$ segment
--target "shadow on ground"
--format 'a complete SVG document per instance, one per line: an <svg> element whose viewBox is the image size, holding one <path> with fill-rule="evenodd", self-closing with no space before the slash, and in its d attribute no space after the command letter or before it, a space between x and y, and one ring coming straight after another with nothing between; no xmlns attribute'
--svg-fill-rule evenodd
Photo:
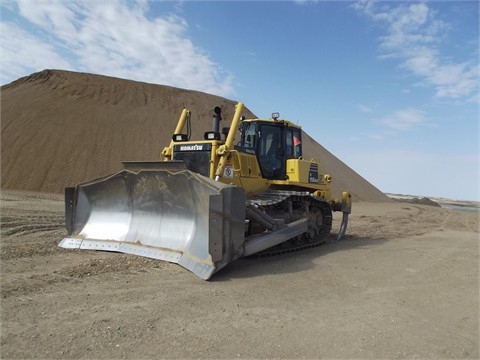
<svg viewBox="0 0 480 360"><path fill-rule="evenodd" d="M334 236L330 236L327 242L317 247L280 255L265 257L252 257L239 259L228 265L212 276L211 282L229 281L238 278L250 278L272 274L285 274L301 272L311 269L315 266L315 260L325 255L339 251L347 251L355 248L377 246L389 240L385 238L375 239L352 235L346 235L343 240L337 241Z"/></svg>

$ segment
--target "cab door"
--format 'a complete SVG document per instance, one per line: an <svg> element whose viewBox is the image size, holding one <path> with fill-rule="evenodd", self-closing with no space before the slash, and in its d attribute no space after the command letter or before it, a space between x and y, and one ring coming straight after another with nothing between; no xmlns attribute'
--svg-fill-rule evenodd
<svg viewBox="0 0 480 360"><path fill-rule="evenodd" d="M259 126L259 138L257 151L257 155L263 178L277 180L286 180L286 162L285 139L285 126L280 123L264 123Z"/></svg>

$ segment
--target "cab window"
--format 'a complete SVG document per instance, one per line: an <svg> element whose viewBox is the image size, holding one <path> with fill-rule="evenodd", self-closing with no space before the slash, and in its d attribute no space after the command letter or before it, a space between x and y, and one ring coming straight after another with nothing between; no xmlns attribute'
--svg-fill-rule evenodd
<svg viewBox="0 0 480 360"><path fill-rule="evenodd" d="M288 128L286 131L286 150L285 148L287 158L299 158L302 156L301 135L301 131L298 129L292 128Z"/></svg>

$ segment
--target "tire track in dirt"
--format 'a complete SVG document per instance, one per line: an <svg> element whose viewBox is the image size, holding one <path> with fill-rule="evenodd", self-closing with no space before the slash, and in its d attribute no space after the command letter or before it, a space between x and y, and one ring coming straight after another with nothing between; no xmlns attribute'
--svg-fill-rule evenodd
<svg viewBox="0 0 480 360"><path fill-rule="evenodd" d="M33 269L28 273L24 273L10 274L2 279L1 298L7 298L13 296L23 296L38 292L47 292L52 289L63 283L82 282L86 278L91 280L101 281L105 275L112 276L111 274L115 274L119 277L134 274L142 273L163 267L171 266L170 264L151 259L122 254L98 253L93 254L85 250L74 255L80 255L69 262L57 263L57 265L56 270L50 271L46 269ZM78 252L74 250L59 250L59 252ZM53 269L56 267L51 265L49 269ZM52 258L51 263L56 263Z"/></svg>
<svg viewBox="0 0 480 360"><path fill-rule="evenodd" d="M480 213L476 212L462 211L424 205L416 205L408 204L407 206L403 206L401 210L408 210L408 214L394 214L386 213L384 217L388 219L388 221L397 223L395 224L405 224L405 235L420 235L427 232L434 231L444 231L448 229L452 229L460 231L470 231L479 232L479 227ZM420 234L417 230L412 232L408 225L410 223L415 223L421 223L425 226ZM414 212L410 210L416 210Z"/></svg>
<svg viewBox="0 0 480 360"><path fill-rule="evenodd" d="M56 244L48 239L59 239L65 235L64 220L63 216L57 213L45 212L39 216L35 210L17 210L9 208L5 209L5 205L2 206L0 236L2 239L0 249L0 259L3 260L40 255L51 254L56 251Z"/></svg>
<svg viewBox="0 0 480 360"><path fill-rule="evenodd" d="M386 238L392 239L397 238L416 235L422 235L431 231L444 231L447 229L452 229L460 231L470 231L479 232L480 213L447 209L425 205L397 204L390 206L382 205L387 211L375 212L357 217L355 211L352 213L347 234L347 238L351 233L361 237L368 237L373 239ZM411 225L421 223L421 227ZM373 208L380 206L375 204ZM360 203L356 206L363 206Z"/></svg>

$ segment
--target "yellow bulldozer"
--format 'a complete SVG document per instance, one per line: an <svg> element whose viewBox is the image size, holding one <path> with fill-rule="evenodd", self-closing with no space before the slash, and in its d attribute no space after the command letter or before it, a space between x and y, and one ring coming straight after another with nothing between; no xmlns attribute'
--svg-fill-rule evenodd
<svg viewBox="0 0 480 360"><path fill-rule="evenodd" d="M319 163L302 157L302 132L300 127L287 120L280 120L277 112L269 119L246 119L242 116L243 104L238 102L230 127L220 130L221 108L214 107L212 129L204 133L204 140L190 140L191 112L187 108L183 110L169 145L161 153L161 161L145 162L122 162L125 170L65 189L66 226L68 234L58 245L62 247L121 252L177 263L205 280L234 260L255 254L266 255L279 254L316 246L325 241L332 229L332 211L343 212L338 239L345 234L351 206L351 195L345 190L338 199L333 199L330 188L331 176L320 169Z"/></svg>

